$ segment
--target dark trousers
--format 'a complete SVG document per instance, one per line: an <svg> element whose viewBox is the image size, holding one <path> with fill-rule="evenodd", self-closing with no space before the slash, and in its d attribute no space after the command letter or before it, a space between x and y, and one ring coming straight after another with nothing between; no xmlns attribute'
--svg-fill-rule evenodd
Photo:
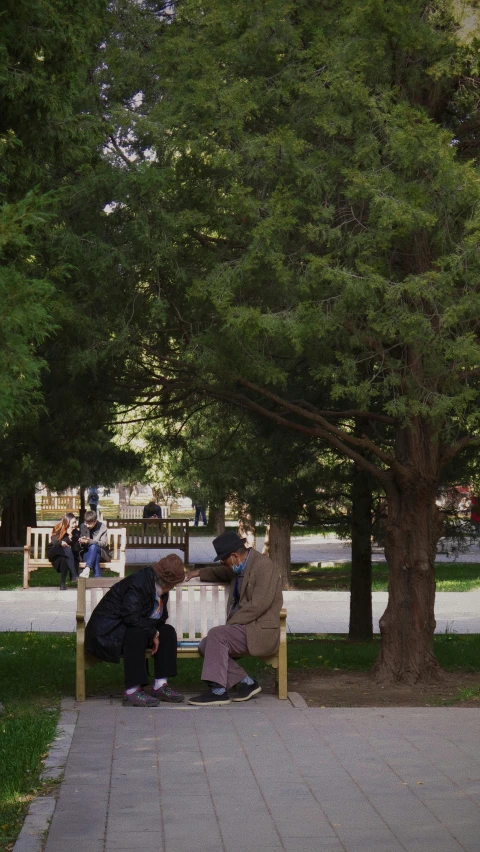
<svg viewBox="0 0 480 852"><path fill-rule="evenodd" d="M52 563L55 568L60 574L60 585L65 586L67 575L69 572L71 580L78 579L77 563L71 548L63 548L62 554L52 558Z"/></svg>
<svg viewBox="0 0 480 852"><path fill-rule="evenodd" d="M134 627L126 627L122 650L124 662L125 684L126 689L148 682L145 653L148 646L148 637L143 629ZM159 634L159 649L153 657L155 678L163 678L174 677L177 673L177 639L176 632L173 626L165 623L159 623L157 627Z"/></svg>

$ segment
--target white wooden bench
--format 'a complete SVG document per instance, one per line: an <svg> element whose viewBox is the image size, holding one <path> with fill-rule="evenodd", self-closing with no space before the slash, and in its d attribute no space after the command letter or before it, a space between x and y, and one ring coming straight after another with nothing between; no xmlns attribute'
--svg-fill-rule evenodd
<svg viewBox="0 0 480 852"><path fill-rule="evenodd" d="M41 567L52 567L45 551L51 538L53 527L28 527L24 549L24 561L23 588L28 590L30 573ZM115 527L108 530L109 549L112 558L110 562L101 562L101 567L119 574L119 578L123 578L125 574L126 554L126 528ZM85 563L80 561L80 568L85 567Z"/></svg>
<svg viewBox="0 0 480 852"><path fill-rule="evenodd" d="M40 508L41 520L43 520L45 513L60 515L70 512L78 513L80 506L80 497L75 495L60 495L58 496L41 496L40 501Z"/></svg>
<svg viewBox="0 0 480 852"><path fill-rule="evenodd" d="M198 643L207 633L210 628L225 623L226 599L225 585L201 583L194 580L189 583L178 587L170 593L168 606L169 614L168 622L175 627L178 639L177 654L179 658L199 658ZM85 652L85 628L90 614L104 594L117 582L118 578L80 578L78 582L76 619L77 623L76 650L76 701L84 701L86 697L86 670L102 661ZM280 615L280 643L277 653L262 659L275 669L276 692L279 699L287 699L287 654L286 609L282 609Z"/></svg>

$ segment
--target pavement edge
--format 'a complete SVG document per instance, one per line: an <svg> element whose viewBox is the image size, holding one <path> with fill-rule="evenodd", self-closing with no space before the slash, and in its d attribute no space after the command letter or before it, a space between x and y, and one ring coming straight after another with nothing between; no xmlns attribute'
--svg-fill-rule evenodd
<svg viewBox="0 0 480 852"><path fill-rule="evenodd" d="M74 710L74 698L64 698L61 702L61 711L54 738L52 742L40 776L41 782L58 781L62 778L70 749L79 712ZM56 804L56 796L40 796L32 801L17 839L12 852L41 852L44 844Z"/></svg>

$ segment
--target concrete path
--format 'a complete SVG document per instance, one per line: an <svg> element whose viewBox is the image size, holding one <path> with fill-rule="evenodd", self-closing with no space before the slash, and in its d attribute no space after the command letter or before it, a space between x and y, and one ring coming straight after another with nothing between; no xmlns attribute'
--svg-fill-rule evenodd
<svg viewBox="0 0 480 852"><path fill-rule="evenodd" d="M0 592L0 631L70 632L75 630L76 591L72 589L61 592L56 589L30 589L25 591ZM287 609L287 629L293 633L348 633L350 592L298 592L284 592L284 602ZM480 589L468 592L441 592L436 595L435 613L437 621L436 632L480 633ZM374 631L379 632L378 621L386 608L387 592L373 592Z"/></svg>
<svg viewBox="0 0 480 852"><path fill-rule="evenodd" d="M72 705L72 718L78 710L78 720L44 852L243 852L461 852L477 852L480 848L480 709L422 708L301 709L264 694L246 704L217 708L160 707L150 710L120 707L119 700L89 700L82 705Z"/></svg>
<svg viewBox="0 0 480 852"><path fill-rule="evenodd" d="M292 563L325 562L343 562L351 560L351 541L342 541L332 534L325 535L310 534L302 536L291 536L291 559ZM213 537L190 537L190 563L210 562L214 558L215 552L212 543ZM159 551L152 549L137 550L133 549L127 549L127 562L131 564L147 564L159 558ZM473 545L457 557L459 562L480 562L480 549L478 545ZM385 561L384 552L378 547L371 558L375 562ZM455 560L450 556L440 553L436 556L438 562L449 562ZM257 537L256 548L261 551L264 543L264 537ZM17 548L0 548L0 552L11 552L15 550L23 553L23 547ZM172 551L182 556L182 551Z"/></svg>

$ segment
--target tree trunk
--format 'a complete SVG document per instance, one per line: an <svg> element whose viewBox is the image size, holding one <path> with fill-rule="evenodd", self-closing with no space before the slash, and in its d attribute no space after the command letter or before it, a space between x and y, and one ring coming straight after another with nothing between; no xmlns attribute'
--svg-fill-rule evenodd
<svg viewBox="0 0 480 852"><path fill-rule="evenodd" d="M0 547L19 547L25 545L26 539L26 529L28 526L33 527L37 526L35 495L35 487L18 492L12 496L2 512L0 532Z"/></svg>
<svg viewBox="0 0 480 852"><path fill-rule="evenodd" d="M208 520L207 529L217 536L225 532L225 502L220 506L216 506L211 503L208 512Z"/></svg>
<svg viewBox="0 0 480 852"><path fill-rule="evenodd" d="M216 528L215 523L216 514L218 510L216 504L209 502L208 506L207 525L207 530L212 533L215 533ZM207 511L207 508L204 506L205 511Z"/></svg>
<svg viewBox="0 0 480 852"><path fill-rule="evenodd" d="M118 486L119 499L120 513L119 513L122 518L121 508L130 505L130 490L129 486L126 486L120 483Z"/></svg>
<svg viewBox="0 0 480 852"><path fill-rule="evenodd" d="M414 474L400 482L398 476L387 488L388 514L386 526L385 554L389 567L389 596L387 608L380 620L380 629L382 640L380 655L374 668L376 680L380 682L398 682L411 684L421 681L427 682L442 679L440 667L433 653L432 639L435 628L434 608L435 596L435 564L436 548L441 527L439 511L435 503L438 482L422 477L419 463Z"/></svg>
<svg viewBox="0 0 480 852"><path fill-rule="evenodd" d="M246 539L245 546L249 548L256 548L256 523L251 514L246 512L239 517L238 532L239 536Z"/></svg>
<svg viewBox="0 0 480 852"><path fill-rule="evenodd" d="M281 571L282 577L282 588L287 590L293 588L291 573L291 531L293 523L292 518L278 517L270 517L267 525L265 541L263 549L263 553L269 556L270 558Z"/></svg>
<svg viewBox="0 0 480 852"><path fill-rule="evenodd" d="M352 487L352 561L350 606L349 639L353 641L364 641L373 639L371 584L372 578L372 565L371 561L372 551L371 541L373 500L370 475L354 464Z"/></svg>
<svg viewBox="0 0 480 852"><path fill-rule="evenodd" d="M79 519L79 523L82 524L84 520L86 508L85 499L85 494L86 486L82 484L79 488L80 504Z"/></svg>

